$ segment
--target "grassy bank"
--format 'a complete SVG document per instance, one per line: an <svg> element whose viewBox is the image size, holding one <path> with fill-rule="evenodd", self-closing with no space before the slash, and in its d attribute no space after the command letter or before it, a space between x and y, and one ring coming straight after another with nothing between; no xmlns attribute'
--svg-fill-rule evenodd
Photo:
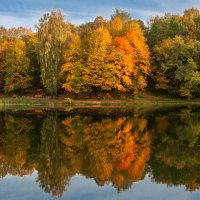
<svg viewBox="0 0 200 200"><path fill-rule="evenodd" d="M47 107L51 108L58 107L62 107L66 105L64 100L48 99L42 99L32 98L22 97L18 97L16 98L0 98L0 109L9 109L7 108L13 109L17 109L15 108L22 109L29 109L40 108Z"/></svg>
<svg viewBox="0 0 200 200"><path fill-rule="evenodd" d="M135 99L113 100L79 100L61 99L39 98L22 97L10 98L0 98L0 108L17 107L37 108L38 107L50 107L50 108L71 106L76 107L89 107L94 106L92 107L109 106L131 106L129 107L136 106L157 106L172 105L191 104L200 105L200 100L186 100L175 98L168 97L164 97L149 95L145 95L141 98Z"/></svg>

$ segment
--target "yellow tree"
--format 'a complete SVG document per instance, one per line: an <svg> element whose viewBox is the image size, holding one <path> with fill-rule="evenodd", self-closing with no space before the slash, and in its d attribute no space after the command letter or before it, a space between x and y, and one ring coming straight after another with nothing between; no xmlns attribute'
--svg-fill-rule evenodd
<svg viewBox="0 0 200 200"><path fill-rule="evenodd" d="M122 31L123 27L123 23L119 16L115 16L113 20L111 22L110 27L112 35L116 36Z"/></svg>
<svg viewBox="0 0 200 200"><path fill-rule="evenodd" d="M70 35L68 45L67 47L66 50L63 55L64 62L61 68L60 75L61 80L62 84L62 89L63 87L66 91L78 93L84 91L84 82L82 76L83 70L82 66L81 47L81 40L78 34L76 32Z"/></svg>
<svg viewBox="0 0 200 200"><path fill-rule="evenodd" d="M146 77L149 73L150 61L150 55L148 45L146 44L146 40L145 38L142 30L137 22L132 22L130 25L130 27L126 34L126 36L131 45L134 49L134 55L133 55L135 63L135 69L136 73L134 74L133 75L134 90L134 94L138 95L136 94L139 92L137 91L145 88L147 84L146 81Z"/></svg>
<svg viewBox="0 0 200 200"><path fill-rule="evenodd" d="M11 42L11 43L9 48L7 49L6 54L4 66L5 80L5 84L4 89L6 93L15 92L19 92L20 95L22 93L24 89L28 88L31 84L31 78L29 74L29 65L30 61L28 57L26 55L26 49L25 44L22 40L16 39Z"/></svg>
<svg viewBox="0 0 200 200"><path fill-rule="evenodd" d="M4 85L5 71L4 72L5 68L4 65L5 67L4 60L5 62L6 51L8 47L9 43L7 40L1 40L0 43L0 90L3 90Z"/></svg>
<svg viewBox="0 0 200 200"><path fill-rule="evenodd" d="M87 85L88 86L95 91L99 90L97 89L110 90L113 86L115 81L114 80L112 68L108 62L107 61L107 57L109 53L109 49L112 41L110 34L110 32L105 28L98 28L90 33L88 39L88 52L87 50L88 55L87 60L84 67L84 80Z"/></svg>

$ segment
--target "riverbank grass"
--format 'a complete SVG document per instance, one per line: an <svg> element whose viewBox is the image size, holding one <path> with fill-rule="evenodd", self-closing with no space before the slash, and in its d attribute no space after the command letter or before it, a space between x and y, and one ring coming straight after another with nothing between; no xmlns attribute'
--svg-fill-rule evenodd
<svg viewBox="0 0 200 200"><path fill-rule="evenodd" d="M145 96L140 98L134 99L114 100L93 100L95 99L89 100L73 100L69 98L52 99L50 98L19 97L12 98L4 97L0 98L0 107L17 106L27 106L25 107L32 106L30 107L38 106L53 107L74 106L97 106L134 106L151 105L153 106L158 105L185 104L199 104L200 106L200 101L199 99L191 100L187 100L176 98L165 97L151 96Z"/></svg>

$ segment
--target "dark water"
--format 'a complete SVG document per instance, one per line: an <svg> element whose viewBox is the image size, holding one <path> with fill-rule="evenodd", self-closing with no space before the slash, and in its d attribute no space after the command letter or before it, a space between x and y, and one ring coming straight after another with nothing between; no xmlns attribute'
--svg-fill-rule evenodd
<svg viewBox="0 0 200 200"><path fill-rule="evenodd" d="M133 199L142 200L146 199L163 200L174 199L178 200L195 199L200 199L200 107L193 107L183 106L183 107L159 109L155 110L143 110L133 109L129 110L119 109L75 109L70 111L38 110L14 112L10 111L0 112L0 200L37 200L50 199L95 200Z"/></svg>

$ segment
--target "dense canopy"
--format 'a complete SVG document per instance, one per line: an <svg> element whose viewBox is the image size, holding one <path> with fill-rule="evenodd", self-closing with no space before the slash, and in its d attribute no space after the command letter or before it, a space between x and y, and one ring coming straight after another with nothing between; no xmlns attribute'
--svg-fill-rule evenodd
<svg viewBox="0 0 200 200"><path fill-rule="evenodd" d="M22 27L7 29L0 26L0 92L9 95L21 95L34 90L41 88L48 95L57 97L60 93L81 95L82 93L86 97L119 97L124 96L136 97L146 88L154 90L164 91L168 93L186 98L200 97L200 63L199 59L200 51L200 13L198 9L193 8L184 11L184 15L167 14L163 17L157 16L151 18L147 26L140 20L132 19L131 15L123 10L117 9L108 21L101 16L97 16L94 21L76 26L69 22L65 22L63 13L58 10L43 14L36 27L35 33L28 29Z"/></svg>

